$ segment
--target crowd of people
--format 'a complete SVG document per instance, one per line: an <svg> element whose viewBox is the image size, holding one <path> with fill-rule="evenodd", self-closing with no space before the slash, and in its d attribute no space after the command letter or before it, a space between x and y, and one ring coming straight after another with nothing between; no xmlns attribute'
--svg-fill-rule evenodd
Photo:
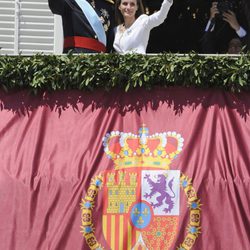
<svg viewBox="0 0 250 250"><path fill-rule="evenodd" d="M173 0L163 0L159 10L150 15L145 14L144 7L141 0L116 0L115 3L111 0L48 0L51 11L55 14L61 15L64 35L64 53L71 51L74 53L93 53L104 52L127 53L137 53L146 54L150 35L150 31L164 22L167 18L170 9L173 4ZM243 27L239 21L231 3L229 0L224 0L219 2L215 1L211 3L210 16L207 24L204 28L204 33L200 41L200 53L224 53L237 54L249 49L249 27ZM249 6L244 7L249 9Z"/></svg>

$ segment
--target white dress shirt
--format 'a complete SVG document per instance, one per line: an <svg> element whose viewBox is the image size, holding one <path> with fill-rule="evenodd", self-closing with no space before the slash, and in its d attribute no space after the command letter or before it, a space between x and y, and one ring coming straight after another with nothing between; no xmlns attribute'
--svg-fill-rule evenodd
<svg viewBox="0 0 250 250"><path fill-rule="evenodd" d="M164 0L161 6L160 10L149 16L144 14L140 15L131 26L127 29L122 29L120 25L115 28L115 37L113 46L116 52L121 53L134 53L145 54L148 43L150 32L154 27L158 26L163 23L166 18L170 8L172 4L168 0Z"/></svg>

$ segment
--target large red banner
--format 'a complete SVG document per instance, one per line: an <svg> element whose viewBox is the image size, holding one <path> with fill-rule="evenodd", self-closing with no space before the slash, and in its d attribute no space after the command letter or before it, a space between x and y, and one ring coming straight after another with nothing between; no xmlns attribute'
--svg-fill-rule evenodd
<svg viewBox="0 0 250 250"><path fill-rule="evenodd" d="M250 97L249 93L234 94L212 89L207 90L177 87L167 88L158 87L151 90L137 89L127 93L117 89L109 92L98 90L92 92L68 91L45 93L36 96L26 91L0 92L0 249L9 250L60 249L110 249L114 250L141 249L151 249L242 250L250 250Z"/></svg>

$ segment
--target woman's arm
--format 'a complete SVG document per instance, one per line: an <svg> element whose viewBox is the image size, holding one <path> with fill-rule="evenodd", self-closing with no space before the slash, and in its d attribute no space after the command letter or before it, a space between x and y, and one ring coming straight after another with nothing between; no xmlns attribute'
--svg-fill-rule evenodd
<svg viewBox="0 0 250 250"><path fill-rule="evenodd" d="M62 15L64 10L64 2L66 1L62 0L48 0L49 6L53 14L55 14Z"/></svg>
<svg viewBox="0 0 250 250"><path fill-rule="evenodd" d="M160 10L153 14L149 16L148 20L146 24L150 29L154 28L154 27L158 26L162 23L163 23L167 16L171 6L172 6L173 2L173 0L164 0L162 3Z"/></svg>

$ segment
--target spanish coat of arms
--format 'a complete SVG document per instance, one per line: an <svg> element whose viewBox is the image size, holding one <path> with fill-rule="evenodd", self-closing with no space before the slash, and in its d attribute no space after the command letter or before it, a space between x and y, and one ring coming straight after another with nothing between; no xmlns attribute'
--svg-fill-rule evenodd
<svg viewBox="0 0 250 250"><path fill-rule="evenodd" d="M82 233L90 249L104 249L95 234L95 226L92 219L94 211L93 209L96 198L101 190L103 195L102 228L103 234L109 248L113 250L145 250L172 249L178 232L180 209L180 191L184 191L186 197L189 210L189 223L187 226L187 232L182 242L176 248L180 250L187 250L192 248L200 232L201 213L200 202L192 185L191 179L180 172L180 170L170 170L170 164L177 156L182 151L184 140L181 135L175 132L167 132L150 135L147 127L143 126L139 129L138 135L116 131L107 134L103 139L104 150L107 155L114 163L114 170L108 170L93 178L84 198L81 203L82 229Z"/></svg>

